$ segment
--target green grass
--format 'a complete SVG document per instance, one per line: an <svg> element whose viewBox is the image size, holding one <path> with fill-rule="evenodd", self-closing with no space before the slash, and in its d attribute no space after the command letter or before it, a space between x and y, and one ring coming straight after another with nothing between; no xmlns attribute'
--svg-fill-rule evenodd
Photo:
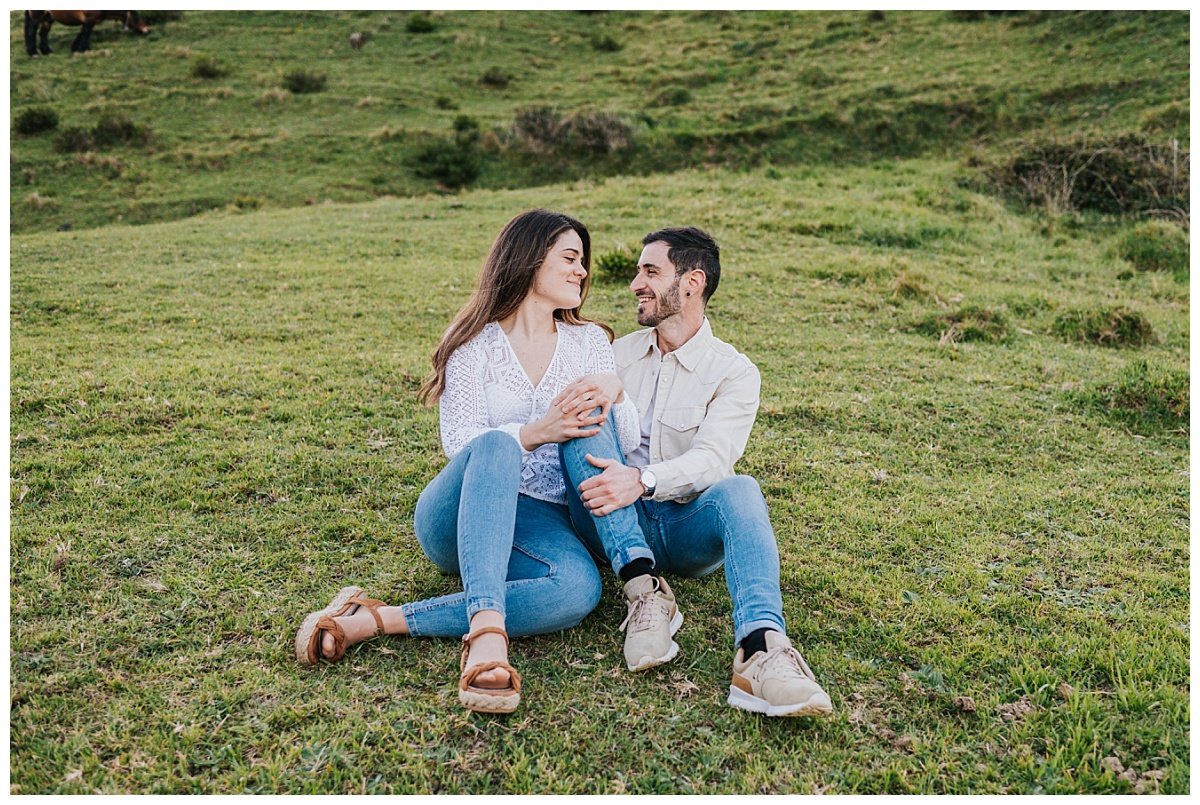
<svg viewBox="0 0 1200 805"><path fill-rule="evenodd" d="M502 189L616 175L642 175L716 165L744 168L930 156L1005 162L1022 142L1136 134L1164 147L1173 139L1188 143L1189 34L1187 13L1035 12L964 21L945 11L888 14L881 22L862 12L449 12L186 12L139 39L109 23L97 28L91 54L70 57L68 30L53 28L51 57L30 59L24 54L21 12L10 13L11 103L14 116L33 106L53 108L63 129L92 129L103 115L122 114L155 132L151 142L100 149L109 163L54 151L52 135L14 139L10 163L11 231L28 232L169 220L231 206L237 196L253 195L272 208L437 192L438 178L422 174L412 159L432 141L449 136L456 115L469 115L482 123L484 160L473 186ZM633 131L632 148L596 153L574 147L529 151L511 136L512 124L522 109L550 105L564 115L611 112ZM301 69L326 77L322 92L294 94L280 87L284 77ZM361 51L348 45L354 30L371 35ZM480 81L491 72L508 77L508 83Z"/></svg>
<svg viewBox="0 0 1200 805"><path fill-rule="evenodd" d="M1190 791L1188 431L1179 413L1189 367L1188 289L1167 275L1144 271L1122 280L1110 244L1125 224L1088 216L1047 224L959 186L956 160L937 159L719 170L301 208L208 213L180 222L12 237L11 281L11 792L25 793L550 793L1069 792ZM411 530L415 497L442 464L435 413L414 400L436 339L466 296L492 237L514 213L536 205L566 210L591 226L596 253L617 252L660 224L698 223L721 242L726 272L710 310L716 332L753 357L764 374L763 406L740 469L760 478L778 536L788 628L836 705L827 721L763 720L724 705L732 659L730 605L722 577L672 581L686 616L678 661L639 676L622 669L619 586L609 578L601 606L575 631L516 641L512 658L526 679L525 700L512 718L470 717L456 704L457 644L383 639L351 650L344 663L309 671L294 665L290 642L300 619L348 582L395 603L458 589L422 555ZM1126 351L1058 340L1051 327L1059 313L1101 303L1143 311L1159 339ZM956 342L909 330L912 322L969 306L1004 312L1011 334L1004 342ZM597 284L587 310L624 333L633 329L633 302L622 284ZM1087 396L1099 387L1111 402L1149 412L1133 428ZM436 30L419 36L450 53L456 17L435 15ZM632 59L661 44L646 28L610 57ZM663 24L719 26L729 15L663 15ZM62 59L66 70L107 69L116 59ZM337 97L348 70L329 69L329 88L314 103ZM307 36L315 17L296 15L288 37ZM265 70L221 54L246 74ZM984 38L1006 21L971 29ZM859 70L881 63L860 53Z"/></svg>

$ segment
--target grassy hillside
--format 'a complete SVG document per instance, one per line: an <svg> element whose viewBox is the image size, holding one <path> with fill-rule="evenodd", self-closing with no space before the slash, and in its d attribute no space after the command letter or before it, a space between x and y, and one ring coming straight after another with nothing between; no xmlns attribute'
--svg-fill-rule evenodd
<svg viewBox="0 0 1200 805"><path fill-rule="evenodd" d="M13 793L461 792L718 793L1189 791L1188 286L1165 271L1140 271L1120 256L1133 225L1029 218L955 183L958 162L924 158L867 166L716 170L243 214L221 212L173 223L12 237L11 760ZM723 247L726 275L710 310L717 333L743 348L764 370L763 407L741 468L762 480L780 543L789 628L836 704L834 717L814 724L764 720L727 708L731 609L721 576L675 584L687 618L677 662L640 676L621 670L619 587L609 579L601 607L573 632L517 641L512 658L526 679L525 702L512 718L468 717L456 704L457 647L448 641L364 643L341 664L308 672L294 666L289 645L299 619L347 581L394 602L456 589L421 554L411 530L416 495L441 464L435 413L413 399L436 337L465 297L490 239L513 213L538 204L567 210L591 225L598 251L611 251L661 224L691 222L710 228ZM1115 308L1153 330L1147 343L1088 344L1061 323ZM589 312L629 332L634 308L622 283L597 284Z"/></svg>
<svg viewBox="0 0 1200 805"><path fill-rule="evenodd" d="M95 34L93 52L80 58L68 55L72 32L57 26L52 33L53 56L31 60L24 54L20 13L10 14L11 92L13 120L29 108L49 108L60 118L57 131L13 136L10 193L11 230L28 232L176 219L215 208L253 209L420 194L460 183L430 171L434 158L423 150L446 139L461 115L478 124L477 175L467 184L485 188L521 187L607 175L643 175L689 167L865 163L882 158L945 155L1003 162L1024 142L1136 135L1159 145L1188 140L1188 17L1187 13L1083 13L651 12L446 12L425 17L409 12L187 12L180 19L156 20L149 38L137 38L108 23ZM284 76L298 69L326 77L323 91L297 94L282 88ZM90 146L84 139L99 126L118 135ZM354 30L369 35L359 51L348 44ZM414 16L429 21L430 31L412 32Z"/></svg>

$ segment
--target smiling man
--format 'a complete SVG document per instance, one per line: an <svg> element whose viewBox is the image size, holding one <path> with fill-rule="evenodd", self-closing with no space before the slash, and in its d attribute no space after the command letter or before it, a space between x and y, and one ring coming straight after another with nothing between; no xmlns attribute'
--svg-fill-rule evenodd
<svg viewBox="0 0 1200 805"><path fill-rule="evenodd" d="M728 704L770 716L822 715L832 711L831 701L786 635L779 582L779 557L765 501L755 478L734 474L734 465L744 451L759 405L760 375L753 362L714 335L704 311L720 280L719 247L706 232L691 227L662 229L647 235L631 289L637 298L637 321L646 328L619 339L613 345L619 377L642 416L640 446L622 457L611 428L560 447L574 527L595 556L606 559L623 580L628 607L624 653L629 670L643 670L672 660L679 652L673 636L684 620L663 572L697 579L723 566L733 608L735 655Z"/></svg>

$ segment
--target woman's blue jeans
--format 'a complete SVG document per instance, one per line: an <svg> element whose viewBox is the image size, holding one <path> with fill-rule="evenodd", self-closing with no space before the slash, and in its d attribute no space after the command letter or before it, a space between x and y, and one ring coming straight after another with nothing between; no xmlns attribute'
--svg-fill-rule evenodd
<svg viewBox="0 0 1200 805"><path fill-rule="evenodd" d="M594 560L575 537L567 507L522 495L518 492L521 475L521 448L509 434L489 430L476 438L442 469L419 496L415 513L415 534L425 553L442 571L461 575L465 591L402 605L410 635L421 636L458 637L468 632L470 618L482 609L502 612L509 635L517 636L554 632L575 626L600 602L601 580Z"/></svg>
<svg viewBox="0 0 1200 805"><path fill-rule="evenodd" d="M598 518L584 507L578 491L579 483L602 472L585 460L587 455L624 461L611 415L599 433L560 445L560 456L566 480L568 504L577 535L599 561L607 561L616 573L634 558L648 556L658 571L693 578L705 576L724 565L727 588L733 602L734 644L761 627L786 633L782 609L778 549L762 492L754 477L738 475L718 482L687 503L642 500Z"/></svg>

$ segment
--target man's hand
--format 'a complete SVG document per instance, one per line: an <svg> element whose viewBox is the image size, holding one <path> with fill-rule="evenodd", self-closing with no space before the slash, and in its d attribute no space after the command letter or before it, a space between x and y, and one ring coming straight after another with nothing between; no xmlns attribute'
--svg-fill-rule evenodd
<svg viewBox="0 0 1200 805"><path fill-rule="evenodd" d="M567 386L552 400L551 405L560 407L564 414L578 414L589 413L597 407L601 407L601 414L607 417L610 408L613 403L621 402L624 396L623 387L619 378L615 373L584 375Z"/></svg>
<svg viewBox="0 0 1200 805"><path fill-rule="evenodd" d="M597 458L588 454L585 459L594 466L603 469L603 473L583 481L579 486L580 494L585 507L595 516L604 516L613 511L631 505L645 492L640 480L641 474L637 468L628 467L614 459Z"/></svg>

